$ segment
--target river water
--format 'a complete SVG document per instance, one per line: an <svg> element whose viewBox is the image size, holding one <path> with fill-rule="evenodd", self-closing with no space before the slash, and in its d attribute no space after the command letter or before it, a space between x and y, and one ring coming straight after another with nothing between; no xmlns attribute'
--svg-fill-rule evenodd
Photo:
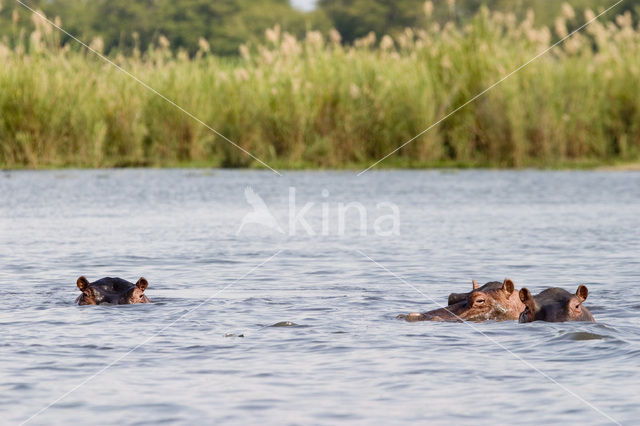
<svg viewBox="0 0 640 426"><path fill-rule="evenodd" d="M237 423L287 424L382 423L460 424L637 423L640 414L640 172L463 171L372 171L357 178L353 172L285 172L281 178L267 171L125 169L0 172L0 416L2 424L192 424ZM507 277L535 292L555 285L573 292L581 282L591 290L586 304L598 323L407 323L394 319L398 313L431 310L446 302L448 293L470 290L472 278L482 283ZM92 281L110 275L134 282L142 275L151 283L146 291L153 304L114 306L75 306L76 280L82 274Z"/></svg>

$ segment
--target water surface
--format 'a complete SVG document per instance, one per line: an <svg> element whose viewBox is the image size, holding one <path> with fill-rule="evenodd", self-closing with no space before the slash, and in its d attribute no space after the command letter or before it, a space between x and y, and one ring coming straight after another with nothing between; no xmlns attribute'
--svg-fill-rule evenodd
<svg viewBox="0 0 640 426"><path fill-rule="evenodd" d="M640 414L640 172L373 171L356 178L352 172L286 172L282 178L265 171L172 170L128 170L5 172L0 173L0 414L3 423L19 424L53 403L28 424L213 424L218 422L280 424L384 423L473 424L621 423L635 424ZM508 277L536 292L553 285L574 291L581 282L590 288L587 304L598 323L406 323L393 319L399 313L434 309L452 293L471 289L471 278L483 282ZM148 305L77 307L75 281L80 274L92 280L115 275L134 282L142 275L150 281ZM264 200L285 234L252 223L236 234L243 217L252 210L243 193L248 185ZM372 223L388 211L376 204L387 202L399 207L398 235L377 236ZM296 232L289 231L290 188L295 188L295 211L312 202L305 217L315 236L297 224ZM336 212L338 203L360 202L368 215L364 233L354 208L348 212L342 232Z"/></svg>

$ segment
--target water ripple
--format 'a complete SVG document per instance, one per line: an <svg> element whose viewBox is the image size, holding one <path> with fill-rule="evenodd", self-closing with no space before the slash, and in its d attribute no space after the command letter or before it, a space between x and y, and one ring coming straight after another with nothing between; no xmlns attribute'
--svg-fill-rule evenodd
<svg viewBox="0 0 640 426"><path fill-rule="evenodd" d="M5 423L19 423L109 364L115 364L39 416L40 424L178 424L223 423L308 424L341 422L396 424L402 422L488 424L535 423L604 423L608 420L550 380L549 376L626 425L637 422L640 344L638 267L640 200L640 173L456 171L373 171L354 181L347 172L288 172L278 181L262 171L134 170L4 172L0 184L0 285L4 296L0 311L0 406ZM396 314L433 309L452 292L469 291L471 280L501 280L506 276L536 292L553 285L573 291L582 282L590 289L587 305L598 321L594 324L493 322L473 324L447 323L409 323L395 320ZM360 202L374 209L377 202L394 202L401 211L400 235L389 238L362 236L350 220L344 236L299 233L290 237L257 232L236 236L238 222L250 209L244 198L244 188L251 185L284 225L288 212L288 187L297 187L297 202L316 202L307 219L319 230L322 219L321 202ZM77 307L75 279L84 273L88 277L119 276L128 280L148 277L150 305ZM420 293L357 252L357 248L419 289ZM254 271L250 270L281 249L277 257ZM500 401L500 410L485 400Z"/></svg>

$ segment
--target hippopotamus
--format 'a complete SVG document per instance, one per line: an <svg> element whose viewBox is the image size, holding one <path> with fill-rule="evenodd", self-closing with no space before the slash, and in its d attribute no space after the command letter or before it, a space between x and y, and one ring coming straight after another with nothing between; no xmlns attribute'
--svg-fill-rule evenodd
<svg viewBox="0 0 640 426"><path fill-rule="evenodd" d="M142 277L134 284L120 278L116 278L106 277L91 283L83 275L77 279L77 285L82 293L75 301L80 305L119 304L151 303L144 293L148 285L148 281Z"/></svg>
<svg viewBox="0 0 640 426"><path fill-rule="evenodd" d="M474 279L473 284L473 290L467 293L452 293L449 297L449 306L423 313L411 313L407 315L401 315L397 317L411 322L418 321L457 321L464 320L473 321L496 320L516 320L524 308L524 304L519 300L513 281L506 278L502 283L494 281L480 287Z"/></svg>
<svg viewBox="0 0 640 426"><path fill-rule="evenodd" d="M466 300L469 295L474 291L478 291L487 292L491 290L495 290L501 288L504 282L492 281L485 284L480 287L476 280L472 280L473 287L472 291L464 293L451 293L448 298L448 305L452 305L462 301Z"/></svg>
<svg viewBox="0 0 640 426"><path fill-rule="evenodd" d="M519 317L519 323L526 323L540 320L549 322L582 321L595 322L594 318L587 308L581 304L588 298L588 288L584 285L579 285L575 294L572 294L566 290L561 288L549 288L534 296L530 292L527 288L522 288L519 293L519 297L525 306Z"/></svg>

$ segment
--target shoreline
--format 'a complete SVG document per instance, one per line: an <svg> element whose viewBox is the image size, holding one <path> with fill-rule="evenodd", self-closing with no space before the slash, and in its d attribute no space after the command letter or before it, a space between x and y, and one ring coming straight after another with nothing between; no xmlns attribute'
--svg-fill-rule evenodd
<svg viewBox="0 0 640 426"><path fill-rule="evenodd" d="M369 171L449 171L453 172L467 170L520 171L530 170L541 171L580 171L619 172L640 171L640 161L626 162L566 162L549 165L540 165L532 164L515 167L486 164L461 164L453 163L431 164L407 164L401 165L402 161L391 161L389 165L379 165ZM195 169L236 170L259 171L257 170L269 171L268 168L258 165L252 165L245 167L226 167L217 162L158 162L97 165L97 166L78 164L52 165L15 167L8 167L0 165L1 172L21 171L87 170L147 169ZM366 169L370 164L348 164L341 167L319 167L306 164L293 164L286 162L268 163L277 171L302 171L359 172Z"/></svg>

